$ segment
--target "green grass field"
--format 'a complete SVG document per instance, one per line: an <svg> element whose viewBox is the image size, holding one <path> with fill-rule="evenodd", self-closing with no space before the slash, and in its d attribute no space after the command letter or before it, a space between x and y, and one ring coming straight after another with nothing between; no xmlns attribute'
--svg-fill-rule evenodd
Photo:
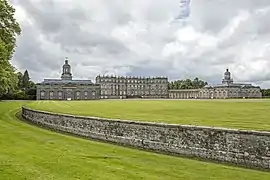
<svg viewBox="0 0 270 180"><path fill-rule="evenodd" d="M108 100L106 101L37 101L28 105L31 108L62 113L88 116L92 116L121 119L145 121L150 121L181 124L224 127L242 129L249 129L270 131L270 100L192 100L190 101L166 100Z"/></svg>
<svg viewBox="0 0 270 180"><path fill-rule="evenodd" d="M67 180L75 179L112 180L142 179L153 180L177 180L181 179L194 180L200 179L227 180L266 180L270 179L270 173L204 162L141 151L122 147L103 143L86 140L66 135L60 134L36 127L21 121L16 118L15 113L19 111L22 104L27 102L20 101L18 102L0 102L0 180L43 180L60 179ZM55 108L62 104L52 104ZM65 105L69 107L70 102Z"/></svg>

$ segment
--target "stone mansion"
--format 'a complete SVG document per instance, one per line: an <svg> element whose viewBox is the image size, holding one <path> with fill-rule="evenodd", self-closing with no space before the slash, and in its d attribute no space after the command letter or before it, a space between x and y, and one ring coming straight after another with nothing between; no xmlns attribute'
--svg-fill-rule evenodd
<svg viewBox="0 0 270 180"><path fill-rule="evenodd" d="M172 99L188 99L192 98L197 99L218 99L239 98L261 98L262 96L261 88L257 86L253 86L252 84L238 83L234 83L228 68L226 71L224 74L224 79L223 79L221 84L206 85L206 86L200 89L175 90L169 90L169 98Z"/></svg>
<svg viewBox="0 0 270 180"><path fill-rule="evenodd" d="M251 84L234 83L230 73L228 69L226 70L222 84L208 85L201 89L172 90L168 90L168 77L137 77L131 76L127 77L119 76L103 76L97 75L95 84L90 80L75 80L72 78L71 67L66 59L64 64L62 67L62 74L60 79L44 79L41 83L37 83L37 100L83 100L106 99L115 99L138 98L151 98L156 99L160 98L167 99L214 99L237 98L261 98L262 95L260 87L254 86Z"/></svg>

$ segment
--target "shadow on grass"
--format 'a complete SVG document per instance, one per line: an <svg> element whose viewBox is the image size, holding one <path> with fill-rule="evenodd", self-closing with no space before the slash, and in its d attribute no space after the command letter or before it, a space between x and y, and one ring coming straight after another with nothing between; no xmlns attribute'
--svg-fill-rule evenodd
<svg viewBox="0 0 270 180"><path fill-rule="evenodd" d="M104 156L91 156L83 155L85 156L81 156L81 158L86 159L111 159L109 160L114 159L121 159L118 157Z"/></svg>

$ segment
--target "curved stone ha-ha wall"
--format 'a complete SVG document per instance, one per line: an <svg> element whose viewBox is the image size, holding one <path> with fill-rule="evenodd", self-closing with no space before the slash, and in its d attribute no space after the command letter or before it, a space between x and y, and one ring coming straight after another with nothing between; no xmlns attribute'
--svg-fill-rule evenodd
<svg viewBox="0 0 270 180"><path fill-rule="evenodd" d="M144 149L159 152L186 156L223 162L236 164L236 165L254 168L270 169L270 132L247 131L205 127L201 127L182 125L173 125L157 123L151 123L128 121L106 119L91 117L87 117L68 115L58 114L33 110L23 107L22 110L22 114L25 119L35 124L56 130L70 133L93 139L101 140Z"/></svg>

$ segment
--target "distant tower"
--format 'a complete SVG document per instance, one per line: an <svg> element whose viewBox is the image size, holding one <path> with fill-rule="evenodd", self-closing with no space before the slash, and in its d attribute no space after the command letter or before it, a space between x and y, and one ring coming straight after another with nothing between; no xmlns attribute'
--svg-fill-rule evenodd
<svg viewBox="0 0 270 180"><path fill-rule="evenodd" d="M226 72L224 74L224 79L222 80L222 84L232 84L233 83L233 79L231 77L231 72L230 74L229 69L226 69Z"/></svg>
<svg viewBox="0 0 270 180"><path fill-rule="evenodd" d="M180 0L180 11L178 17L175 19L185 19L189 17L190 13L190 8L191 0Z"/></svg>
<svg viewBox="0 0 270 180"><path fill-rule="evenodd" d="M71 67L68 63L68 59L66 56L65 60L65 64L63 66L61 78L63 80L72 80Z"/></svg>

